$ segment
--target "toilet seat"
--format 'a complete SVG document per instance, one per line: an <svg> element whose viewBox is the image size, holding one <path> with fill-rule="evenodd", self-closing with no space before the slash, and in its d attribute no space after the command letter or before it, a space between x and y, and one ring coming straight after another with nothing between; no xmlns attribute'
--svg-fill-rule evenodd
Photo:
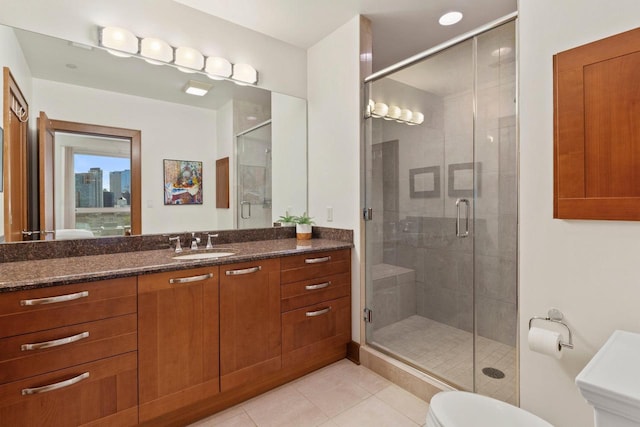
<svg viewBox="0 0 640 427"><path fill-rule="evenodd" d="M432 397L426 423L426 427L550 427L554 427L540 418L524 410L509 404L489 397L467 392L457 391L441 392Z"/></svg>

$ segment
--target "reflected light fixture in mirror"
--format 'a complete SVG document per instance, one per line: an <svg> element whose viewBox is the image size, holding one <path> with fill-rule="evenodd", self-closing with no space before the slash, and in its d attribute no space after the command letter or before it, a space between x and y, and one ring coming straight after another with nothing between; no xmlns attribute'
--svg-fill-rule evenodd
<svg viewBox="0 0 640 427"><path fill-rule="evenodd" d="M116 27L104 27L99 32L99 43L103 46L108 49L109 53L121 57L130 57L130 54L137 54L139 41L135 35L127 30Z"/></svg>
<svg viewBox="0 0 640 427"><path fill-rule="evenodd" d="M145 61L151 64L160 65L173 61L173 50L169 44L160 39L148 37L142 39L140 43L140 53L144 58Z"/></svg>
<svg viewBox="0 0 640 427"><path fill-rule="evenodd" d="M189 80L189 81L184 88L184 91L188 94L199 96L203 96L208 93L212 86L211 84L194 80Z"/></svg>
<svg viewBox="0 0 640 427"><path fill-rule="evenodd" d="M230 62L224 58L218 57L207 57L205 71L210 78L216 80L222 80L231 77L232 73L232 66Z"/></svg>

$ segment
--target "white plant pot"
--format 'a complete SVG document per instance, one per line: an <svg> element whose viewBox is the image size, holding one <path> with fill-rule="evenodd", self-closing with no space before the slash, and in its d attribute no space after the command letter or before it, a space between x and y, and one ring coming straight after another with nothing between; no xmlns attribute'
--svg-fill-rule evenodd
<svg viewBox="0 0 640 427"><path fill-rule="evenodd" d="M311 239L312 233L312 225L310 224L296 224L296 229L297 239L302 240L307 240Z"/></svg>

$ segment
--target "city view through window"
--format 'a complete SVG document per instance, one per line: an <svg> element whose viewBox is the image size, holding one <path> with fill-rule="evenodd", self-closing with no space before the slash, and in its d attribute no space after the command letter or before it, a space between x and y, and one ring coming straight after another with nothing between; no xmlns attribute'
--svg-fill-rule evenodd
<svg viewBox="0 0 640 427"><path fill-rule="evenodd" d="M110 156L83 154L74 154L75 198L75 220L76 228L91 230L95 236L107 236L127 234L127 230L130 226L131 182L130 159Z"/></svg>

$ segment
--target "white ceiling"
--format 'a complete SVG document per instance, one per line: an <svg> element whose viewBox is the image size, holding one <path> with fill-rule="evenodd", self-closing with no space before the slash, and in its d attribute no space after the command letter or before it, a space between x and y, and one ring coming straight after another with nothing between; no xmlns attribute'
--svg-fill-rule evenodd
<svg viewBox="0 0 640 427"><path fill-rule="evenodd" d="M174 0L174 1L305 49L310 47L358 14L366 15L373 23L373 71L383 68L517 10L516 0L325 0ZM452 10L460 11L465 15L461 23L448 27L441 27L437 21L442 14Z"/></svg>

